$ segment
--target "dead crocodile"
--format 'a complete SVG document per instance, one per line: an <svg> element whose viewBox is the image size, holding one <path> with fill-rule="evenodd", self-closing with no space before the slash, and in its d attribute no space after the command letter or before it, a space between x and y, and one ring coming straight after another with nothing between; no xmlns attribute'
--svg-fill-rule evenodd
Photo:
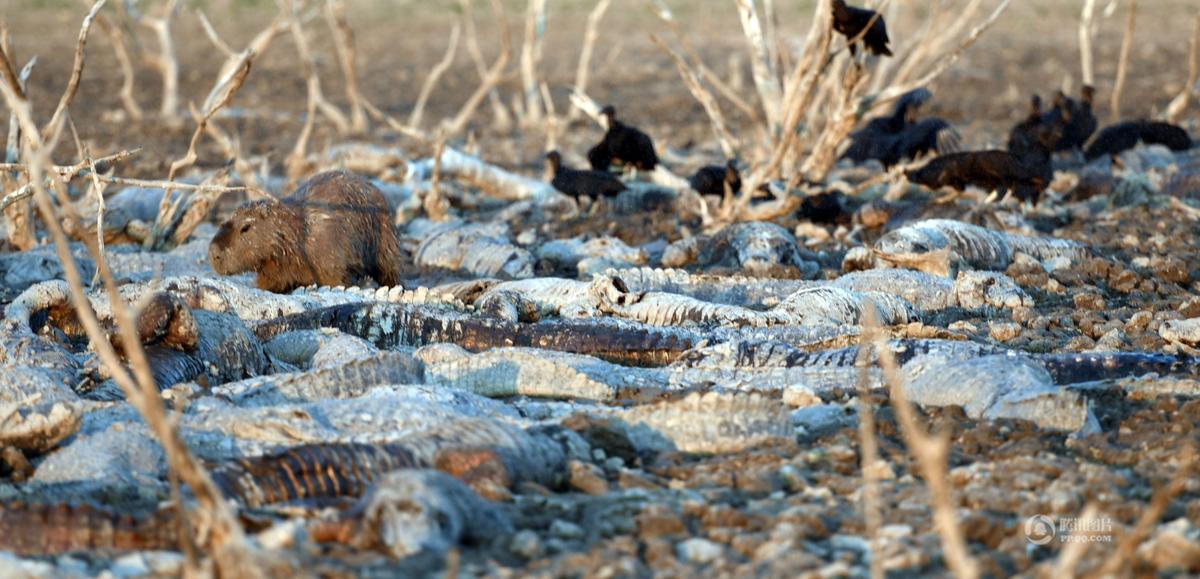
<svg viewBox="0 0 1200 579"><path fill-rule="evenodd" d="M815 288L832 287L861 292L879 292L906 299L920 312L931 312L953 307L972 309L986 306L997 307L1031 307L1034 301L1008 277L1001 273L973 271L960 273L956 279L903 269L877 269L849 273L831 281L773 279L693 274L676 269L630 268L606 270L603 275L619 279L630 292L662 292L686 296L706 302L733 305L758 310L774 307L787 297L799 291Z"/></svg>
<svg viewBox="0 0 1200 579"><path fill-rule="evenodd" d="M478 224L446 223L436 225L421 233L422 239L414 256L415 263L420 267L454 271L482 277L501 276L513 279L532 278L534 271L534 257L526 250L511 244L507 238L507 228L501 224Z"/></svg>
<svg viewBox="0 0 1200 579"><path fill-rule="evenodd" d="M446 453L466 449L488 452L503 470L505 483L512 485L527 481L553 487L565 481L568 460L587 453L586 443L573 432L557 426L542 426L525 429L488 420L460 419L438 425L393 442L372 444L333 442L302 445L263 455L222 461L212 469L214 480L226 495L245 506L259 506L278 503L315 501L325 499L360 496L379 478L395 470L413 468L433 468Z"/></svg>
<svg viewBox="0 0 1200 579"><path fill-rule="evenodd" d="M431 552L441 555L465 539L480 543L504 540L511 535L514 526L506 514L495 505L483 499L464 483L442 472L424 469L394 471L384 476L372 486L369 493L335 521L318 523L312 531L315 540L346 543L361 549L375 549L400 559L424 552Z"/></svg>
<svg viewBox="0 0 1200 579"><path fill-rule="evenodd" d="M178 515L173 510L165 509L145 515L121 514L93 505L8 503L0 506L0 549L20 555L54 555L71 552L167 550L176 550L179 544Z"/></svg>
<svg viewBox="0 0 1200 579"><path fill-rule="evenodd" d="M454 343L472 352L507 346L531 347L590 355L623 365L652 366L668 364L684 352L704 342L710 343L735 339L773 339L808 348L831 348L856 343L860 331L858 327L836 326L784 326L760 328L723 328L713 329L652 326L625 320L605 318L558 320L526 324L476 316L420 305L373 303L330 307L260 323L254 331L262 340L288 331L326 327L364 338L381 349L394 349L401 346L418 347L436 343Z"/></svg>
<svg viewBox="0 0 1200 579"><path fill-rule="evenodd" d="M1064 259L1074 262L1090 257L1093 253L1089 247L1075 241L1052 238L1026 236L999 232L955 220L931 219L910 224L886 234L875 243L873 251L878 258L894 265L929 271L926 266L933 267L931 273L944 274L948 269L943 265L961 262L975 269L1003 271L1010 265L1017 253L1024 253L1042 262Z"/></svg>
<svg viewBox="0 0 1200 579"><path fill-rule="evenodd" d="M663 265L670 267L680 267L693 264L700 267L723 267L741 269L752 275L779 277L811 277L820 269L810 253L801 249L792 234L781 226L766 222L744 222L728 225L712 236L702 235L681 240L668 246L662 258Z"/></svg>
<svg viewBox="0 0 1200 579"><path fill-rule="evenodd" d="M213 394L227 398L240 406L256 406L276 404L286 402L349 398L363 395L374 387L392 384L423 384L423 365L410 354L395 352L378 352L370 356L345 362L339 365L302 372L273 374L225 384L213 388Z"/></svg>
<svg viewBox="0 0 1200 579"><path fill-rule="evenodd" d="M940 340L893 340L888 342L898 364L903 366L916 357L934 355L957 360L968 360L981 357L1001 355L1031 359L1043 365L1057 384L1062 385L1151 374L1166 375L1191 374L1200 372L1200 361L1188 356L1175 356L1150 352L1092 352L1073 354L1037 353L1023 352L972 342ZM817 367L855 368L859 357L859 345L820 351L803 350L779 342L747 340L727 342L695 350L680 357L673 367L721 369L742 368L794 368Z"/></svg>

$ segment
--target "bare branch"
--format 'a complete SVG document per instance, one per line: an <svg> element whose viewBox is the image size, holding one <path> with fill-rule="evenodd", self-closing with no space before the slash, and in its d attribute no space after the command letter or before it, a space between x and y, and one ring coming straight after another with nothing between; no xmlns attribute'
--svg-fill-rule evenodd
<svg viewBox="0 0 1200 579"><path fill-rule="evenodd" d="M1200 92L1200 83L1197 82L1200 75L1200 13L1195 20L1195 24L1189 47L1189 71L1187 79L1179 94L1171 101L1166 110L1165 117L1168 122L1177 123L1179 118L1188 107L1195 94Z"/></svg>
<svg viewBox="0 0 1200 579"><path fill-rule="evenodd" d="M1122 43L1114 87L1110 96L1110 120L1114 123L1120 120L1120 101L1126 82L1129 57L1131 52L1137 12L1137 0L1130 0L1129 2L1126 26Z"/></svg>
<svg viewBox="0 0 1200 579"><path fill-rule="evenodd" d="M1094 74L1094 62L1092 46L1093 27L1095 6L1095 0L1086 0L1082 11L1078 34L1080 51L1082 81L1084 85L1094 86L1095 81Z"/></svg>
<svg viewBox="0 0 1200 579"><path fill-rule="evenodd" d="M600 0L593 9L588 16L582 49L577 66L574 85L575 89L581 92L586 92L589 79L590 66L595 43L598 37L598 31L599 25L611 4L611 0ZM579 109L571 108L568 114L568 120L573 120L578 117Z"/></svg>
<svg viewBox="0 0 1200 579"><path fill-rule="evenodd" d="M209 535L201 539L216 551L219 567L222 553L229 555L246 548L244 535L229 506L201 464L191 453L168 418L152 376L145 354L140 345L133 319L117 289L104 257L93 244L88 244L108 290L112 308L133 369L132 378L126 371L98 320L83 287L83 282L58 214L43 184L46 150L42 148L42 140L27 102L20 99L7 83L0 83L0 89L10 109L17 114L30 145L30 175L40 213L53 238L69 285L72 302L90 340L104 364L124 392L130 404L137 409L164 449L170 469L191 488L200 509L191 514L204 522ZM253 575L256 571L252 566L237 571ZM249 558L239 557L240 563L246 565L253 563Z"/></svg>
<svg viewBox="0 0 1200 579"><path fill-rule="evenodd" d="M767 44L755 5L753 0L735 0L744 33L751 47L753 76L763 107L770 131L775 132L780 126L782 121L783 93L776 68L771 59L771 52Z"/></svg>
<svg viewBox="0 0 1200 579"><path fill-rule="evenodd" d="M714 97L702 84L683 58L664 43L656 35L651 35L652 41L673 59L684 82L691 93L701 104L710 120L715 134L727 159L736 158L738 146L732 134L728 131L724 117Z"/></svg>
<svg viewBox="0 0 1200 579"><path fill-rule="evenodd" d="M135 73L126 42L124 33L121 27L109 21L103 14L98 14L96 23L107 37L121 69L123 78L120 96L124 110L134 121L139 121L144 117L144 113L134 96Z"/></svg>
<svg viewBox="0 0 1200 579"><path fill-rule="evenodd" d="M205 33L208 38L218 50L225 54L227 58L235 56L236 52L220 37L203 11L198 9L197 14L199 20Z"/></svg>
<svg viewBox="0 0 1200 579"><path fill-rule="evenodd" d="M906 445L913 456L929 491L934 525L941 539L947 565L954 574L961 579L973 579L979 576L978 564L970 554L957 520L947 470L950 442L945 435L935 437L927 433L919 421L915 410L908 398L893 355L882 335L874 330L880 326L874 308L868 308L864 327L870 327L875 338L874 350L888 388L894 412Z"/></svg>
<svg viewBox="0 0 1200 579"><path fill-rule="evenodd" d="M501 41L501 51L479 86L464 104L457 115L449 123L445 124L445 133L448 139L463 131L479 105L486 96L504 77L507 66L510 60L512 51L511 34L507 24L507 18L502 3L498 0L492 0L492 7L495 20L501 23L502 28Z"/></svg>
<svg viewBox="0 0 1200 579"><path fill-rule="evenodd" d="M63 120L63 115L76 94L84 66L86 42L94 19L107 0L98 0L92 7L82 23L75 51L74 63L67 86L60 98L59 102L51 118L43 132L45 134L53 134L57 133Z"/></svg>
<svg viewBox="0 0 1200 579"><path fill-rule="evenodd" d="M352 132L361 134L367 132L367 119L359 89L358 74L356 63L356 45L353 30L350 26L346 14L346 6L344 0L327 0L325 14L335 42L335 49L338 55L346 86L346 95L349 103L351 118L350 123Z"/></svg>
<svg viewBox="0 0 1200 579"><path fill-rule="evenodd" d="M459 0L463 11L462 18L466 40L467 49L476 67L477 72L481 80L485 80L488 75L488 68L483 57L478 38L478 33L475 25L473 13L473 0ZM512 127L512 115L502 101L497 90L493 87L487 94L493 110L493 121L497 130L506 131ZM508 25L502 22L503 27Z"/></svg>
<svg viewBox="0 0 1200 579"><path fill-rule="evenodd" d="M350 126L344 114L335 106L326 100L322 90L316 61L312 53L300 19L300 0L277 0L280 5L281 12L286 18L300 59L303 64L306 78L309 98L320 112L334 124L338 132L344 134L350 131Z"/></svg>
<svg viewBox="0 0 1200 579"><path fill-rule="evenodd" d="M456 56L461 31L460 26L456 23L451 30L449 42L444 56L431 70L423 85L408 121L408 127L415 129L419 129L422 120L424 109L430 96L440 79L452 66Z"/></svg>
<svg viewBox="0 0 1200 579"><path fill-rule="evenodd" d="M164 6L163 16L154 18L144 17L136 22L152 31L156 36L160 50L159 54L147 56L148 62L159 71L162 77L162 100L160 108L160 115L167 120L176 119L179 111L179 66L174 46L171 29L171 25L176 15L179 0L169 0Z"/></svg>
<svg viewBox="0 0 1200 579"><path fill-rule="evenodd" d="M60 181L67 182L75 178L86 175L91 163L86 161L72 166L55 166L49 168L50 172L54 173ZM32 180L30 182L0 199L0 211L4 210L14 203L33 197L35 186ZM109 166L123 161L138 153L141 149L124 150L115 154L93 160L96 165ZM27 174L32 172L27 164L8 164L0 165L0 169L9 172L19 172ZM44 187L50 187L49 181Z"/></svg>
<svg viewBox="0 0 1200 579"><path fill-rule="evenodd" d="M546 25L546 8L547 0L529 0L527 7L524 38L520 60L521 73L523 82L524 106L524 113L523 124L535 124L541 122L542 112L538 84L537 67L541 60L542 50L542 40L544 36Z"/></svg>

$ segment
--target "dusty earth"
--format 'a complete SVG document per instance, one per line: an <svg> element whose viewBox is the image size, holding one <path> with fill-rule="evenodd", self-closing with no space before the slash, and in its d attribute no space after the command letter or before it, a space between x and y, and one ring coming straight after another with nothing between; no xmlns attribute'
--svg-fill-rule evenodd
<svg viewBox="0 0 1200 579"><path fill-rule="evenodd" d="M395 559L375 550L297 540L308 571L327 576L428 574L578 576L867 576L873 559L891 576L950 576L922 473L905 443L887 392L877 391L864 400L848 393L827 396L795 422L795 437L731 454L636 453L594 441L592 455L561 488L521 487L503 497L499 508L513 521L513 534ZM1184 576L1200 573L1200 484L1194 452L1200 437L1200 382L1186 376L1104 379L1085 390L1101 430L1087 435L1052 431L1023 420L975 420L956 407L920 409L918 414L930 432L949 438L948 476L959 532L984 576L1091 576L1112 560L1115 575ZM975 193L938 205L935 192L912 190L900 198L878 201L887 188L867 188L837 224L814 224L790 214L775 220L822 257L819 278L837 278L845 253L915 219L943 216L993 228L1077 240L1093 248L1097 257L1052 270L1022 261L1004 272L1034 299L1034 308L948 309L922 321L964 339L1030 352L1145 351L1195 355L1188 345L1165 341L1159 331L1165 321L1200 317L1200 255L1195 244L1200 203L1200 156L1143 150L1142 165L1102 177L1096 192L1076 185L1089 168L1063 157L1051 199L1025 214L1013 206L980 208ZM963 133L967 149L1002 146L1009 127L1024 116L1029 93L1078 88L1077 2L1019 1L957 64L930 86L935 96L925 114L943 116ZM686 175L701 164L721 162L707 118L679 80L673 64L648 40L648 32L667 34L641 2L618 0L602 26L592 68L591 97L618 105L625 119L651 133L675 174ZM441 57L458 14L456 2L355 2L349 18L357 36L362 91L381 110L404 120L414 104L425 75ZM139 146L143 151L118 169L122 176L159 179L186 150L193 125L157 119L158 75L135 54L136 96L149 115L141 122L126 118L117 95L122 80L106 38L96 33L71 117L81 139L96 155ZM282 35L256 63L230 114L216 121L239 138L245 156L264 158L277 177L304 123L305 82L289 38ZM1120 117L1153 117L1182 89L1196 6L1187 0L1140 2L1136 36ZM7 0L0 7L18 61L39 56L28 94L43 122L67 78L82 8L74 3ZM681 26L709 65L748 100L756 98L733 1L701 0L674 7ZM633 246L674 241L697 231L699 223L661 210L622 215L600 207L535 228L542 239L609 234ZM183 557L169 552L137 555L99 551L0 558L0 568L31 573L180 574ZM486 101L459 147L511 171L538 178L548 133L541 125L497 131ZM559 114L565 114L589 2L552 2L542 72ZM176 29L184 101L202 101L222 60L196 21L196 3L185 2ZM204 2L204 9L230 46L240 47L275 15L271 2ZM1079 552L1060 541L1035 546L1025 534L1029 517L1078 518L1087 508L1109 525ZM1096 42L1097 117L1106 124L1124 22L1124 3L1111 18L1099 14ZM864 402L875 408L881 496L877 545L868 540L859 416ZM452 117L479 81L474 66L463 49L436 90L424 118ZM310 152L353 140L400 148L411 160L431 155L430 147L374 123L366 136L339 135L329 123L318 122ZM309 26L326 95L344 108L341 78L326 25L319 17ZM602 132L583 117L559 128L558 145L576 165ZM779 25L787 41L801 47L813 2L780 2ZM944 2L903 2L899 19L888 23L894 41L903 48L905 35ZM0 499L52 503L54 495L14 480L16 468L0 467ZM498 28L481 1L475 8L485 60L494 58ZM868 201L891 218L848 237ZM195 173L227 165L219 149L204 140ZM464 276L414 268L406 285L432 285ZM468 222L490 218L503 208L487 204L455 208ZM1150 187L1124 198L1112 190L1124 177L1144 176ZM289 510L247 514L250 529L287 517ZM76 163L75 144L68 139L53 154L57 163ZM753 131L750 118L727 106L734 131ZM830 179L856 184L864 174L841 165ZM499 88L507 103L521 93L516 73ZM509 6L509 16L519 48L522 6ZM1195 140L1199 115L1195 103L1182 120ZM209 219L216 223L239 199L228 199ZM143 29L136 37L147 51L155 42ZM5 305L18 292L5 287Z"/></svg>

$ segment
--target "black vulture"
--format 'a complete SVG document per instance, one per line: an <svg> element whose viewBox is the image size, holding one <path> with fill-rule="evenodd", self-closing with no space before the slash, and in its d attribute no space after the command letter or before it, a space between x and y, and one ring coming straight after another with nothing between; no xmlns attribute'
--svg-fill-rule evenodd
<svg viewBox="0 0 1200 579"><path fill-rule="evenodd" d="M578 170L563 166L561 155L556 151L551 151L545 155L546 169L549 175L551 184L556 190L576 198L587 195L593 198L606 197L613 197L626 190L625 185L614 175L605 171Z"/></svg>
<svg viewBox="0 0 1200 579"><path fill-rule="evenodd" d="M1051 150L1062 134L1062 125L1040 125L1029 132L1030 141L1028 149L1021 154L997 150L963 152L939 156L920 168L905 172L909 181L934 189L948 186L961 191L969 184L998 194L1002 197L1011 191L1022 201L1029 201L1036 206L1041 194L1054 178L1051 163Z"/></svg>
<svg viewBox="0 0 1200 579"><path fill-rule="evenodd" d="M1135 147L1139 142L1164 145L1175 151L1189 150L1193 144L1187 132L1182 128L1166 122L1140 120L1117 123L1101 130L1087 147L1084 154L1086 160L1091 161L1104 155L1115 155Z"/></svg>
<svg viewBox="0 0 1200 579"><path fill-rule="evenodd" d="M647 134L636 128L625 124L616 119L616 112L614 107L610 105L603 108L601 112L607 119L608 128L601 142L586 153L593 170L608 171L611 165L629 165L639 170L650 171L654 170L658 163L653 142Z"/></svg>
<svg viewBox="0 0 1200 579"><path fill-rule="evenodd" d="M891 114L870 120L865 127L850 134L851 144L841 157L859 163L872 159L880 160L886 167L890 167L907 158L914 158L932 151L949 152L957 149L957 134L949 124L941 119L933 117L914 122L918 109L933 96L927 89L921 88L909 92L899 98Z"/></svg>
<svg viewBox="0 0 1200 579"><path fill-rule="evenodd" d="M702 167L693 175L689 179L689 186L700 194L723 196L725 192L725 187L728 182L731 193L739 193L742 187L742 182L734 160L729 160L726 165L722 166L715 165Z"/></svg>
<svg viewBox="0 0 1200 579"><path fill-rule="evenodd" d="M853 39L861 33L869 24L870 28L862 38L868 52L875 55L893 56L888 46L889 40L883 15L876 16L876 11L848 6L844 0L832 0L834 30L843 35L849 40ZM849 46L852 54L856 53L855 43Z"/></svg>
<svg viewBox="0 0 1200 579"><path fill-rule="evenodd" d="M1088 84L1081 88L1081 96L1078 102L1068 98L1063 98L1063 105L1070 108L1062 136L1055 147L1055 151L1069 151L1082 149L1088 140L1097 129L1097 120L1093 112L1094 88Z"/></svg>

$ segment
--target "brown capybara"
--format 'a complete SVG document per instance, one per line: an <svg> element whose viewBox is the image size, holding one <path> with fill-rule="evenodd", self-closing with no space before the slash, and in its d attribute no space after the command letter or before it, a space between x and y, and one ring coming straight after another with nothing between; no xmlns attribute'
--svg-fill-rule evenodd
<svg viewBox="0 0 1200 579"><path fill-rule="evenodd" d="M209 260L214 270L223 276L251 271L257 272L257 287L274 292L285 292L308 285L347 286L358 284L365 278L371 278L384 287L398 285L400 281L400 248L391 220L391 211L381 192L365 179L352 173L340 170L320 173L307 180L291 196L278 200L254 201L240 208L221 228L209 246Z"/></svg>

